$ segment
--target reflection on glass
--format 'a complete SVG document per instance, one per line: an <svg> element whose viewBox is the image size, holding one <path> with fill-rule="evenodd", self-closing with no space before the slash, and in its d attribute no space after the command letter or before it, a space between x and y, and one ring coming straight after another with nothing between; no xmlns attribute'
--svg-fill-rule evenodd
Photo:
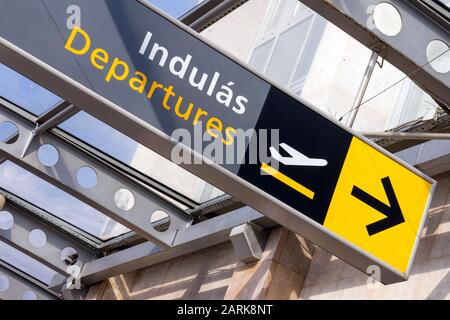
<svg viewBox="0 0 450 320"><path fill-rule="evenodd" d="M46 111L56 104L60 102L61 98L53 94L47 90L22 76L20 74L5 66L0 64L0 96L14 103L35 115L39 115Z"/></svg>
<svg viewBox="0 0 450 320"><path fill-rule="evenodd" d="M440 40L433 40L428 44L426 54L427 54L427 58L432 68L436 71L440 73L448 73L450 70L450 49L448 45L444 42Z"/></svg>
<svg viewBox="0 0 450 320"><path fill-rule="evenodd" d="M26 200L71 224L104 241L125 233L130 230L91 207L54 186L9 161L5 161L0 167L0 187Z"/></svg>
<svg viewBox="0 0 450 320"><path fill-rule="evenodd" d="M57 272L27 255L5 243L0 240L0 260L27 274L32 277L47 285L51 282L52 278L57 274Z"/></svg>
<svg viewBox="0 0 450 320"><path fill-rule="evenodd" d="M17 126L13 123L9 121L5 121L1 123L0 124L0 141L9 144L16 142L19 136L19 132Z"/></svg>
<svg viewBox="0 0 450 320"><path fill-rule="evenodd" d="M84 112L80 112L69 119L59 127L83 141L116 159L128 165L193 200L199 202L208 200L212 198L205 199L203 196L207 184L202 180L154 152L138 143L132 139ZM216 196L218 192L213 192L212 195Z"/></svg>
<svg viewBox="0 0 450 320"><path fill-rule="evenodd" d="M174 17L178 18L180 17L200 3L205 0L169 0L171 1L165 0L148 0L148 1L167 13Z"/></svg>
<svg viewBox="0 0 450 320"><path fill-rule="evenodd" d="M281 33L266 73L271 79L283 85L287 85L296 63L304 43L308 35L308 31L313 21L312 18L305 20L293 27Z"/></svg>

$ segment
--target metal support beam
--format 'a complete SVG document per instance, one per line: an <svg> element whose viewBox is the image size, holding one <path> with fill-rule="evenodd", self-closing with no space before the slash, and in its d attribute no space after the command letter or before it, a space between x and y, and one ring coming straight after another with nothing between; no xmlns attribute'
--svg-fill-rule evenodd
<svg viewBox="0 0 450 320"><path fill-rule="evenodd" d="M37 125L35 129L31 132L23 151L21 157L23 158L36 137L47 130L60 124L80 111L81 110L77 107L71 104L44 122L40 122L41 118L37 118Z"/></svg>
<svg viewBox="0 0 450 320"><path fill-rule="evenodd" d="M193 29L198 32L200 32L213 24L236 9L240 6L247 2L249 0L207 0L202 2L191 10L182 16L179 20Z"/></svg>
<svg viewBox="0 0 450 320"><path fill-rule="evenodd" d="M13 219L11 227L6 230L0 229L0 239L14 247L58 272L65 275L71 275L66 269L77 262L81 264L92 261L96 254L66 236L60 233L55 229L33 217L21 209L7 202L1 214L8 214Z"/></svg>
<svg viewBox="0 0 450 320"><path fill-rule="evenodd" d="M395 9L399 14L397 18L401 27L397 34L395 30L382 33L383 25L391 26L393 20L383 21L384 14L379 20L376 15L377 5L388 1L376 0L299 0L366 46L371 49L380 45L384 45L383 57L406 74L416 83L436 99L446 105L450 105L450 72L441 73L433 68L429 61L441 55L450 55L450 51L445 52L437 48L450 45L450 33L422 10L418 9L407 1L399 0L391 0L387 2L395 7L391 16L396 16ZM436 40L441 41L439 45Z"/></svg>
<svg viewBox="0 0 450 320"><path fill-rule="evenodd" d="M194 201L188 198L184 195L166 186L160 182L149 177L128 165L121 162L102 152L62 130L56 127L48 130L48 132L61 139L78 150L79 152L83 152L96 159L106 166L116 171L120 172L120 174L152 190L155 190L181 204L190 208L198 205ZM48 111L48 115L44 114L38 118L10 102L0 97L0 105L15 114L33 124L41 120L50 119L54 114L49 111L56 109L55 107ZM62 108L71 104L67 102L62 102L57 108Z"/></svg>
<svg viewBox="0 0 450 320"><path fill-rule="evenodd" d="M62 100L52 107L37 117L34 122L38 123L36 124L41 124L46 122L67 108L72 105L70 102Z"/></svg>
<svg viewBox="0 0 450 320"><path fill-rule="evenodd" d="M406 132L361 132L362 135L368 138L396 139L397 140L450 140L450 133L428 133Z"/></svg>
<svg viewBox="0 0 450 320"><path fill-rule="evenodd" d="M0 263L0 300L54 300L58 299L57 297L45 289L39 284L36 281L17 270L1 262Z"/></svg>
<svg viewBox="0 0 450 320"><path fill-rule="evenodd" d="M8 200L12 205L21 209L45 224L54 227L59 232L80 243L89 250L102 254L103 242L95 237L63 220L32 204L20 198L5 190L0 188L0 194Z"/></svg>
<svg viewBox="0 0 450 320"><path fill-rule="evenodd" d="M371 78L376 65L379 54L375 51L372 51L372 53L364 75L359 88L353 104L347 124L351 128L352 128L356 119L358 113L365 94Z"/></svg>
<svg viewBox="0 0 450 320"><path fill-rule="evenodd" d="M441 174L450 170L450 141L445 141L433 140L408 148L396 153L398 157L416 167L431 176Z"/></svg>
<svg viewBox="0 0 450 320"><path fill-rule="evenodd" d="M230 238L234 248L237 259L238 260L245 263L252 263L257 261L261 258L267 239L267 233L259 227L251 224L252 223L246 223L232 229L230 233Z"/></svg>
<svg viewBox="0 0 450 320"><path fill-rule="evenodd" d="M257 224L264 216L252 209L245 207L194 225L179 232L175 239L173 248L162 250L152 243L147 242L118 252L85 264L81 273L81 279L82 283L87 285L98 282L113 276L134 271L173 259L177 257L201 250L230 240L229 236L232 229L244 223L252 221Z"/></svg>
<svg viewBox="0 0 450 320"><path fill-rule="evenodd" d="M183 229L190 225L191 219L185 213L149 191L138 184L133 182L95 159L76 150L70 145L48 133L44 132L29 146L29 151L22 159L21 155L28 137L34 129L32 124L20 117L2 108L0 112L0 124L5 121L10 121L17 126L19 136L14 143L2 143L0 154L6 158L84 202L139 234L162 247L170 247L178 230ZM152 213L161 209L170 216L170 225L168 231L162 232L155 230L151 224ZM84 188L77 179L77 171L85 166L93 170L97 184L91 188ZM47 145L53 155L55 163L46 163L41 159L43 156L41 146Z"/></svg>

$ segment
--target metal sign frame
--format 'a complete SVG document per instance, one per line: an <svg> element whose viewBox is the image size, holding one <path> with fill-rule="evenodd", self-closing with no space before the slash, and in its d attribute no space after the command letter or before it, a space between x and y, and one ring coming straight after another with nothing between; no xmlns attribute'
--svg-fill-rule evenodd
<svg viewBox="0 0 450 320"><path fill-rule="evenodd" d="M203 164L184 164L180 166L237 198L290 230L303 236L364 272L369 273L368 266L378 265L381 270L379 275L372 275L385 284L393 283L407 279L420 236L435 187L435 181L403 161L392 155L374 143L355 132L347 128L320 110L312 106L281 86L267 78L235 57L227 53L179 22L143 0L134 0L156 13L193 37L201 41L237 64L304 105L341 128L406 168L432 185L406 273L402 273L341 237L331 232L320 224L307 217L301 213L222 167L205 158L194 150L184 147L184 151L199 160ZM108 100L77 82L61 72L51 67L4 39L0 37L0 61L78 106L82 106L85 111L170 160L171 151L176 142L167 135Z"/></svg>

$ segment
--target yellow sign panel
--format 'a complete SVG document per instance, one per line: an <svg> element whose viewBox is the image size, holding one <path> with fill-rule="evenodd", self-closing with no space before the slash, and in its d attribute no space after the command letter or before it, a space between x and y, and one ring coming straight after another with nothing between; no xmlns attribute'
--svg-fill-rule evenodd
<svg viewBox="0 0 450 320"><path fill-rule="evenodd" d="M353 138L324 222L325 227L403 273L407 272L411 255L419 235L419 231L432 184L412 172L406 168L357 138Z"/></svg>

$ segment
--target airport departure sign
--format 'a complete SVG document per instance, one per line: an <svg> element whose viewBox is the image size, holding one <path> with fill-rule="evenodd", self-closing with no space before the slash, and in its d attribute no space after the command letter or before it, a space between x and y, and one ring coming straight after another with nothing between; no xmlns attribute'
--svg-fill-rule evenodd
<svg viewBox="0 0 450 320"><path fill-rule="evenodd" d="M237 149L239 132L253 129L256 134L243 142L244 155L231 161L182 165L189 170L281 224L302 235L367 273L373 273L373 266L379 267L382 274L372 274L386 284L407 278L433 190L434 181L294 97L217 49L183 26L142 1L74 0L2 1L0 16L0 60L98 118L168 158L173 157L174 133L181 129L193 137L198 134L222 148L225 158ZM251 162L254 140L262 140L267 156ZM205 150L182 140L183 148L198 154ZM277 130L276 139L271 136L270 130ZM212 152L203 157L214 160Z"/></svg>

